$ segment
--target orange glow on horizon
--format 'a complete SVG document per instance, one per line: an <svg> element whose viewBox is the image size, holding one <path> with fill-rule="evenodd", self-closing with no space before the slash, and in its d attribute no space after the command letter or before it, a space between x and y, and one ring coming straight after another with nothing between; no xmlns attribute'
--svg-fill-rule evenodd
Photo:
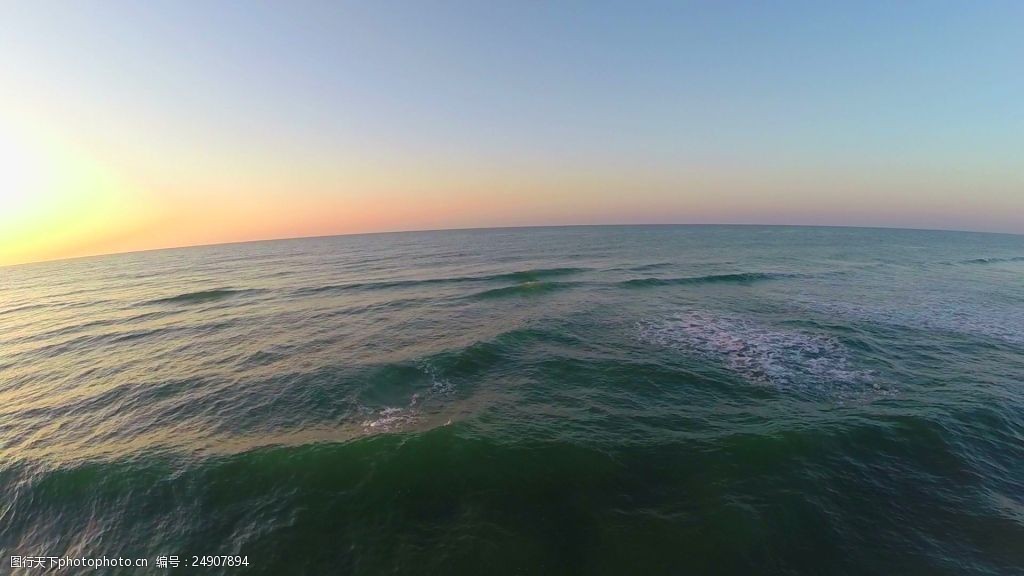
<svg viewBox="0 0 1024 576"><path fill-rule="evenodd" d="M276 150L182 149L155 138L150 148L137 148L115 139L80 142L45 121L5 132L0 141L0 265L119 252L280 238L408 230L538 225L641 223L731 223L878 224L878 216L928 219L942 226L944 214L967 214L955 174L906 172L855 166L840 172L781 166L682 166L671 170L639 169L628 164L510 163L506 165L454 162L449 159L396 157L386 162L353 155L300 160ZM917 189L917 195L932 195L927 206L904 192ZM1015 196L1006 196L1004 213L1013 215ZM831 180L830 195L818 195L822 183Z"/></svg>

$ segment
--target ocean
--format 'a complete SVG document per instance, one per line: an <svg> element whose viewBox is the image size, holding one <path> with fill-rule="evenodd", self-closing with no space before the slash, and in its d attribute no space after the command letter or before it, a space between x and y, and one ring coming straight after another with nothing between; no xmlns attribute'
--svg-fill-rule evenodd
<svg viewBox="0 0 1024 576"><path fill-rule="evenodd" d="M1024 236L879 229L733 226L599 226L398 233L259 242L134 253L0 268L0 573L40 574L51 568L14 566L29 557L145 559L149 567L70 568L52 573L375 574L1024 574Z"/></svg>

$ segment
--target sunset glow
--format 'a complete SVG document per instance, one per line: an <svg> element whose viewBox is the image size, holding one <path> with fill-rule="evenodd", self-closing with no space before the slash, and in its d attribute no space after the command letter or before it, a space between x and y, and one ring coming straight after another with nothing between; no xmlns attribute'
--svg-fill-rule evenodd
<svg viewBox="0 0 1024 576"><path fill-rule="evenodd" d="M284 237L435 228L608 223L781 223L967 229L1024 233L1024 115L1020 103L1023 45L1009 27L1022 16L1019 6L967 13L955 5L925 11L881 5L852 14L778 7L740 13L723 6L671 7L642 14L604 5L583 15L563 6L508 4L486 14L468 4L435 11L413 4L398 12L382 8L308 5L283 15L259 8L240 16L219 5L200 15L172 3L141 6L111 2L100 6L10 5L0 10L10 32L0 37L0 75L8 89L0 97L0 264L154 248ZM747 35L742 47L731 42L736 34Z"/></svg>

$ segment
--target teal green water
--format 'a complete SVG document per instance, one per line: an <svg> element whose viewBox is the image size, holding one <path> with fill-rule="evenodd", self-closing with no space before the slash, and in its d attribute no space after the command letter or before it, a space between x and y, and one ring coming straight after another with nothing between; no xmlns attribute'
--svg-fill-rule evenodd
<svg viewBox="0 0 1024 576"><path fill-rule="evenodd" d="M0 573L39 574L43 569L11 569L10 556L127 557L245 555L246 568L180 568L170 572L278 574L1024 574L1024 236L833 228L661 226L514 229L352 236L181 249L0 268ZM88 573L149 573L126 567Z"/></svg>

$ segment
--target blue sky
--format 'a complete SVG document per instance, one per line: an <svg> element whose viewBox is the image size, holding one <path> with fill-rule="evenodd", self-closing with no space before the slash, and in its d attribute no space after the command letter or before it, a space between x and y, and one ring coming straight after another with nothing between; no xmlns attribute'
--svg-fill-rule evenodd
<svg viewBox="0 0 1024 576"><path fill-rule="evenodd" d="M178 213L198 196L229 205L255 198L271 209L286 198L320 214L341 204L383 213L339 221L336 232L383 228L611 221L748 221L959 228L1024 232L1024 4L1017 2L696 3L670 2L289 2L23 2L0 7L0 71L11 90L0 98L0 119L18 127L15 143L42 140L116 176L126 194L159 212ZM389 217L384 212L418 202L450 205L450 210L425 219ZM244 234L262 236L291 232L270 226ZM329 223L310 220L309 232L331 231ZM490 194L506 215L486 211Z"/></svg>

